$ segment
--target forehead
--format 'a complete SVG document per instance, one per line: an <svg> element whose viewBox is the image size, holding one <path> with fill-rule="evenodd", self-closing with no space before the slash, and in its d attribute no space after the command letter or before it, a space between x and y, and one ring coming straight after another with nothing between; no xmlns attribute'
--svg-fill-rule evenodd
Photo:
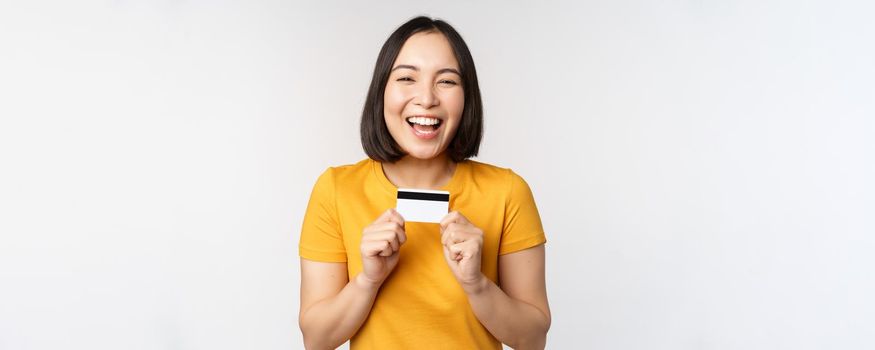
<svg viewBox="0 0 875 350"><path fill-rule="evenodd" d="M393 66L400 64L404 64L413 65L425 70L448 68L454 68L458 69L458 63L455 57L454 52L448 40L442 33L436 32L421 32L413 35L404 43Z"/></svg>

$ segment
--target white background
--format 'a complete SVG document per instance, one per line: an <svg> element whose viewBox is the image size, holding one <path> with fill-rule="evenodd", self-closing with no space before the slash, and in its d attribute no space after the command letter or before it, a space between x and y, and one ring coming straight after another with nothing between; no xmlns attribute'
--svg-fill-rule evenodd
<svg viewBox="0 0 875 350"><path fill-rule="evenodd" d="M281 1L105 1L2 1L0 13L0 349L286 349L303 347L297 324L299 275L297 240L306 203L315 178L328 166L352 163L364 158L358 139L358 119L380 45L397 26L416 14L445 18L464 36L476 60L486 111L486 131L480 161L514 169L530 182L548 235L548 287L553 316L548 349L875 349L875 185L875 6L864 1L585 1L574 5L543 2L359 2L304 5Z"/></svg>

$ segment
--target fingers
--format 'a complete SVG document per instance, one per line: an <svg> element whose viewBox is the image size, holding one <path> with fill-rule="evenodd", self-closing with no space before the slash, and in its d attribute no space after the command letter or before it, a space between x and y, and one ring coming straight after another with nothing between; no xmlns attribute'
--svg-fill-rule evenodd
<svg viewBox="0 0 875 350"><path fill-rule="evenodd" d="M392 244L388 241L384 240L382 241L370 241L362 242L361 247L362 252L363 256L371 257L376 256L390 256L395 253L392 248Z"/></svg>
<svg viewBox="0 0 875 350"><path fill-rule="evenodd" d="M404 244L407 240L406 231L403 223L397 224L396 222L397 226L392 230L394 231L397 237L397 240L402 244Z"/></svg>
<svg viewBox="0 0 875 350"><path fill-rule="evenodd" d="M389 222L396 223L398 227L394 229L394 230L398 236L398 240L402 245L407 239L406 232L404 228L405 222L404 218L393 208L387 210L390 214L387 219Z"/></svg>
<svg viewBox="0 0 875 350"><path fill-rule="evenodd" d="M390 208L392 214L390 218L390 221L398 222L399 223L403 226L405 222L405 220L400 213L395 210L394 208Z"/></svg>
<svg viewBox="0 0 875 350"><path fill-rule="evenodd" d="M365 231L364 235L368 235L376 233L381 233L390 232L394 233L400 243L406 242L407 238L405 230L403 224L395 222L386 222L384 223L374 224L368 227Z"/></svg>
<svg viewBox="0 0 875 350"><path fill-rule="evenodd" d="M361 246L361 251L364 256L380 256L387 257L392 255L399 251L401 246L406 242L407 238L404 228L404 219L393 209L388 209L369 226L363 232Z"/></svg>
<svg viewBox="0 0 875 350"><path fill-rule="evenodd" d="M467 218L457 211L451 211L445 216L441 219L440 224L442 232L446 227L452 223L465 224L470 224Z"/></svg>
<svg viewBox="0 0 875 350"><path fill-rule="evenodd" d="M395 253L397 250L397 248L393 248L397 246L397 242L396 244L390 244L389 246L385 246L380 252L379 255L383 257L388 257Z"/></svg>
<svg viewBox="0 0 875 350"><path fill-rule="evenodd" d="M399 222L402 226L405 222L402 216L393 208L389 208L374 221L374 223L383 222Z"/></svg>
<svg viewBox="0 0 875 350"><path fill-rule="evenodd" d="M402 243L398 241L397 236L392 232L383 232L371 234L363 238L361 245L362 254L366 256L390 256L399 250Z"/></svg>
<svg viewBox="0 0 875 350"><path fill-rule="evenodd" d="M470 223L466 224L451 223L442 231L441 238L441 244L448 245L455 244L469 240L473 238L477 238L482 241L483 231Z"/></svg>
<svg viewBox="0 0 875 350"><path fill-rule="evenodd" d="M447 249L446 253L448 258L459 262L463 257L471 257L478 253L481 248L483 240L483 231L474 225L469 221L460 212L454 211L447 214L440 222L441 228L441 242Z"/></svg>
<svg viewBox="0 0 875 350"><path fill-rule="evenodd" d="M475 257L479 249L477 242L472 240L450 245L447 247L447 251L449 258L456 261L460 261L466 258L470 258Z"/></svg>
<svg viewBox="0 0 875 350"><path fill-rule="evenodd" d="M445 245L453 244L461 242L465 240L467 236L465 231L466 227L455 223L451 223L442 231L441 238L441 243Z"/></svg>

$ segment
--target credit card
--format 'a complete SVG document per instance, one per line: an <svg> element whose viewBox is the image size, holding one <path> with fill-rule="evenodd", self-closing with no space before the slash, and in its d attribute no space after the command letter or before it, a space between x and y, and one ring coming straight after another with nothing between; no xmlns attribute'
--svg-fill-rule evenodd
<svg viewBox="0 0 875 350"><path fill-rule="evenodd" d="M449 207L449 192L445 191L418 189L411 189L399 188L397 194L396 209L407 222L418 222L439 223L442 218L447 215Z"/></svg>

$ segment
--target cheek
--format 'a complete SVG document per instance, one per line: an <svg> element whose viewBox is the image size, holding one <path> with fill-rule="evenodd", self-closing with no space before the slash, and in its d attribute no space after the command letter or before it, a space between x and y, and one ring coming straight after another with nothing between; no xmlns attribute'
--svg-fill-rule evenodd
<svg viewBox="0 0 875 350"><path fill-rule="evenodd" d="M460 89L453 89L453 91L444 96L444 100L446 103L446 108L454 113L461 114L464 106L464 90Z"/></svg>
<svg viewBox="0 0 875 350"><path fill-rule="evenodd" d="M395 113L400 113L404 106L407 98L401 90L389 87L385 90L384 97L384 108L388 111Z"/></svg>
<svg viewBox="0 0 875 350"><path fill-rule="evenodd" d="M456 123L454 124L459 124L464 108L464 93L459 92L447 99L447 103L446 107L451 118L455 119Z"/></svg>

